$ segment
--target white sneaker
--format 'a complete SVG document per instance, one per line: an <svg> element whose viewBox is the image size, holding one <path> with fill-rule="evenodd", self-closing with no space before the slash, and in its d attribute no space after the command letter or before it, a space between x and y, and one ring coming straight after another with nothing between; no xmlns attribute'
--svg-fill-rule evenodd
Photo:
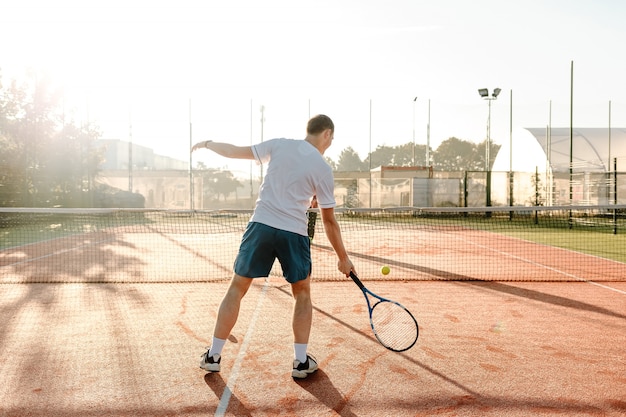
<svg viewBox="0 0 626 417"><path fill-rule="evenodd" d="M219 372L220 370L221 354L214 354L213 356L209 356L210 349L206 349L208 350L201 356L200 367L205 370L211 372Z"/></svg>
<svg viewBox="0 0 626 417"><path fill-rule="evenodd" d="M318 369L318 364L315 358L307 353L307 359L305 362L301 362L298 360L294 360L293 363L292 378L306 378L310 374L314 372Z"/></svg>

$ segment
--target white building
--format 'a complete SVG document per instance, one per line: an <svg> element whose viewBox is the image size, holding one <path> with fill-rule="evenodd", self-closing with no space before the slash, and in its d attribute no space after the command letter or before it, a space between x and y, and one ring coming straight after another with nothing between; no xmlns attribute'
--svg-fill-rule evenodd
<svg viewBox="0 0 626 417"><path fill-rule="evenodd" d="M179 160L169 157L155 154L153 149L126 141L115 139L101 139L96 142L96 147L104 149L104 154L105 160L99 168L102 170L128 170L131 163L133 170L189 170L189 162Z"/></svg>

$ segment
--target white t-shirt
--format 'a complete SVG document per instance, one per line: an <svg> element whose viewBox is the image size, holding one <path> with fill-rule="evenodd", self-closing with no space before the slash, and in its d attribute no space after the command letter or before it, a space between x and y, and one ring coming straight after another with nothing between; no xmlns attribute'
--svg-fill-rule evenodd
<svg viewBox="0 0 626 417"><path fill-rule="evenodd" d="M261 187L254 213L250 221L262 223L275 228L292 232L307 236L307 220L306 213L310 205L312 196L316 195L319 208L334 208L336 204L334 197L334 180L331 168L317 149L311 144L304 140L282 139L273 139L251 146L258 164L268 163L267 171Z"/></svg>

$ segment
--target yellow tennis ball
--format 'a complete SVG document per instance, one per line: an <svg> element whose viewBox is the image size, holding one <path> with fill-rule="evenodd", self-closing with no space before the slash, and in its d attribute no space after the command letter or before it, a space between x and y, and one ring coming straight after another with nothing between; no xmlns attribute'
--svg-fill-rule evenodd
<svg viewBox="0 0 626 417"><path fill-rule="evenodd" d="M390 272L390 268L387 266L383 266L381 269L381 273L384 275L388 275Z"/></svg>

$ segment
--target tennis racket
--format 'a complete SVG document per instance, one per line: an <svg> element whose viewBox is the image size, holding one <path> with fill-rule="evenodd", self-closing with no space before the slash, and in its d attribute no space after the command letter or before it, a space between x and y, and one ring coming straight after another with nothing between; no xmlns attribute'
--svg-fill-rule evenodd
<svg viewBox="0 0 626 417"><path fill-rule="evenodd" d="M370 325L375 336L380 343L386 348L392 351L398 352L402 352L407 350L414 346L418 338L419 332L418 324L411 312L399 303L379 296L368 290L356 275L350 271L350 277L362 291L366 300L369 312Z"/></svg>

